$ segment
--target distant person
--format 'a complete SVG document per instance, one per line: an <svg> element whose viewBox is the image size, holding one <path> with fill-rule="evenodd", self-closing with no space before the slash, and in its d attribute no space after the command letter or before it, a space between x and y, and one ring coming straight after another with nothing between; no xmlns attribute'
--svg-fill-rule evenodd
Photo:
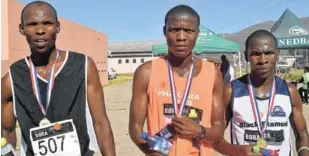
<svg viewBox="0 0 309 156"><path fill-rule="evenodd" d="M223 83L221 73L217 67L212 63L205 61L193 56L192 51L195 45L199 32L200 17L196 11L190 7L185 5L178 5L167 12L165 19L165 24L163 30L168 46L168 55L145 63L138 67L134 74L133 87L133 92L130 109L130 115L129 130L132 141L147 155L152 155L161 156L161 154L157 153L150 149L146 142L140 137L147 117L148 134L154 135L170 123L173 126L176 132L172 140L172 147L168 155L171 156L207 156L212 155L212 151L210 144L219 140L223 135L224 113L222 101L223 87ZM188 112L193 112L197 112L196 117L192 118L188 117Z"/></svg>
<svg viewBox="0 0 309 156"><path fill-rule="evenodd" d="M57 35L60 31L60 25L55 8L46 2L39 1L35 1L26 5L21 12L21 22L19 26L19 31L26 39L30 49L31 55L13 63L10 67L9 72L1 80L1 108L2 137L5 137L14 147L16 144L16 133L15 135L16 120L19 123L21 132L21 156L46 155L87 156L93 156L95 152L101 151L101 154L105 156L115 156L115 148L112 130L105 108L104 96L96 66L92 58L80 53L64 51L56 48L56 41Z"/></svg>
<svg viewBox="0 0 309 156"><path fill-rule="evenodd" d="M227 84L231 82L231 77L230 68L230 64L227 58L226 59L226 55L221 55L221 63L220 70L222 74L222 79L223 77L224 84Z"/></svg>
<svg viewBox="0 0 309 156"><path fill-rule="evenodd" d="M239 156L260 156L263 154L270 156L288 156L293 155L292 133L296 135L295 143L298 156L309 156L309 140L306 123L303 113L299 95L295 86L276 76L274 72L276 65L276 61L279 56L279 51L277 48L277 40L275 36L268 31L264 30L258 30L249 35L245 43L245 53L246 61L250 63L251 72L233 81L224 87L224 103L226 107L226 128L230 122L231 142L229 143L223 138L217 143L213 144L215 149L224 155ZM294 131L291 133L292 127Z"/></svg>
<svg viewBox="0 0 309 156"><path fill-rule="evenodd" d="M302 76L300 81L298 82L303 83L302 87L299 88L299 91L298 89L302 102L308 104L308 91L307 91L309 79L309 67L305 67L304 70L304 74Z"/></svg>
<svg viewBox="0 0 309 156"><path fill-rule="evenodd" d="M235 79L235 73L234 68L231 64L229 68L229 73L231 77L230 82Z"/></svg>

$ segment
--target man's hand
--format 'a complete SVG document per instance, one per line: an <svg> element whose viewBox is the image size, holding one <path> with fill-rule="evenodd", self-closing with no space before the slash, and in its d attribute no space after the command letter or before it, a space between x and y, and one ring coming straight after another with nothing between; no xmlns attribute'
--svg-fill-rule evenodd
<svg viewBox="0 0 309 156"><path fill-rule="evenodd" d="M230 155L233 156L262 156L263 154L261 152L257 153L253 153L252 150L252 145L237 145L237 148L235 150L235 154Z"/></svg>
<svg viewBox="0 0 309 156"><path fill-rule="evenodd" d="M182 139L192 139L198 135L198 134L201 130L200 126L194 121L190 118L185 116L179 116L181 117L175 116L173 120L172 121L172 125L174 126L177 136Z"/></svg>
<svg viewBox="0 0 309 156"><path fill-rule="evenodd" d="M148 152L150 153L145 155L147 156L164 156L164 155L158 152L152 151L154 152Z"/></svg>

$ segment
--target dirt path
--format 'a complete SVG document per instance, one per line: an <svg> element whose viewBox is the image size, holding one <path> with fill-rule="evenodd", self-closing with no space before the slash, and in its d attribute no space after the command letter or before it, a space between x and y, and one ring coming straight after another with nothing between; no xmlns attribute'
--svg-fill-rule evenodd
<svg viewBox="0 0 309 156"><path fill-rule="evenodd" d="M132 142L129 135L128 134L128 123L129 109L131 94L131 87L132 83L131 81L118 85L112 85L104 88L106 105L108 116L110 120L114 134L115 142L116 146L117 156L141 156L143 155L139 150ZM303 106L304 112L304 113L308 126L309 116L309 106L305 105ZM229 130L227 129L225 133L225 138L229 140ZM220 156L220 154L216 153L215 156ZM100 154L96 154L96 156L100 156Z"/></svg>

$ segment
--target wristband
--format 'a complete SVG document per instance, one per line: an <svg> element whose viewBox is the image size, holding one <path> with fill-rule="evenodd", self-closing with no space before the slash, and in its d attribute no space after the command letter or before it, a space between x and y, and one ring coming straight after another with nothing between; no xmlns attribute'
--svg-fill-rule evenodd
<svg viewBox="0 0 309 156"><path fill-rule="evenodd" d="M304 149L309 150L309 148L305 146L299 148L297 153L299 154L300 151Z"/></svg>

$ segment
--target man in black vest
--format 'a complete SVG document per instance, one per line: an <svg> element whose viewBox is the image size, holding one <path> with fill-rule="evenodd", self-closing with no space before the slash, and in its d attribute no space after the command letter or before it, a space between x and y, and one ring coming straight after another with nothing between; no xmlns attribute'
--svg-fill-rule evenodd
<svg viewBox="0 0 309 156"><path fill-rule="evenodd" d="M57 12L50 4L40 1L34 1L23 8L21 15L21 23L19 26L20 33L25 36L31 51L31 55L12 64L9 71L1 80L2 132L2 137L6 137L12 145L16 145L16 134L14 133L16 120L19 122L22 136L22 145L21 155L51 155L92 156L95 152L99 151L106 156L115 156L115 148L112 130L105 109L104 96L96 66L94 62L91 58L79 53L73 52L67 52L57 49L55 44L57 35L60 30L60 24L57 17Z"/></svg>

